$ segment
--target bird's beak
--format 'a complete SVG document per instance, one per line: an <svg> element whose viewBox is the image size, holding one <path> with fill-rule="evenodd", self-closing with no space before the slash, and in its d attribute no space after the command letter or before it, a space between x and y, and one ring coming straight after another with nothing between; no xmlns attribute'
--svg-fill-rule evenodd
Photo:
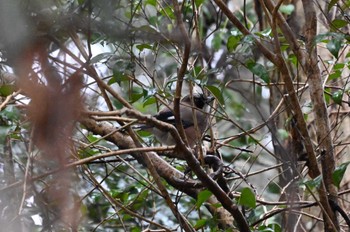
<svg viewBox="0 0 350 232"><path fill-rule="evenodd" d="M212 102L212 101L216 98L212 96L208 96L206 99L206 103L208 104Z"/></svg>

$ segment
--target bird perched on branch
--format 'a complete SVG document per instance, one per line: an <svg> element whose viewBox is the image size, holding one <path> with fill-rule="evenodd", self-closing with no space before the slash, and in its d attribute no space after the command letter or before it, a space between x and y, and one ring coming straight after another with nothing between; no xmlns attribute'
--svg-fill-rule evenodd
<svg viewBox="0 0 350 232"><path fill-rule="evenodd" d="M180 115L181 119L185 132L188 144L192 149L196 144L198 144L207 128L208 128L209 111L210 103L214 98L210 96L206 96L201 93L196 93L192 95L194 96L189 95L185 96L180 102ZM146 125L140 127L141 130L145 130L151 132L157 139L160 143L167 145L175 145L176 143L169 131L160 130L160 129ZM173 110L174 105L172 102L169 106L164 108L157 113L154 117L158 120L171 124L175 126L175 118Z"/></svg>

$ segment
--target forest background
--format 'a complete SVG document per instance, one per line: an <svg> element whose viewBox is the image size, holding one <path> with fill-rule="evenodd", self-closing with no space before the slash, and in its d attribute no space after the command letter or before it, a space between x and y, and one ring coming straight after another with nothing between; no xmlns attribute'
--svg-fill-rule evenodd
<svg viewBox="0 0 350 232"><path fill-rule="evenodd" d="M350 1L346 0L256 0L252 1L192 0L176 1L164 0L9 0L0 2L0 85L0 226L5 231L278 231L345 231L350 226L349 175L347 171L350 139L349 103L349 13ZM174 113L177 119L180 98L199 89L215 98L211 106L209 126L202 149L192 150L185 145L180 124L173 127L160 124L150 116L174 100ZM149 133L135 131L133 126L142 122L171 132L176 138L177 146L163 146ZM214 154L210 163L202 159L204 154Z"/></svg>

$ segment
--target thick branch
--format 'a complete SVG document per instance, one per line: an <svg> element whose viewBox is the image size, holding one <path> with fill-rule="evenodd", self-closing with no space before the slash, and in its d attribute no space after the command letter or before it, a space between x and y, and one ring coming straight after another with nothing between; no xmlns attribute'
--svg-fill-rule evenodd
<svg viewBox="0 0 350 232"><path fill-rule="evenodd" d="M334 202L337 202L337 191L333 183L332 174L335 168L335 164L333 147L330 124L326 105L325 101L321 75L318 65L317 55L317 51L314 45L314 41L317 29L317 19L313 1L302 0L307 24L305 26L306 48L309 58L306 63L306 71L307 73L311 100L314 105L313 109L314 109L315 120L318 134L317 135L321 157L322 172L323 180L327 193L323 193L324 189L320 189L320 198L327 215L324 215L325 225L325 231L335 231L339 230L339 223L336 214L332 209L329 204L328 198Z"/></svg>
<svg viewBox="0 0 350 232"><path fill-rule="evenodd" d="M156 168L159 175L163 178L170 184L176 188L195 198L196 198L198 190L194 189L187 188L185 189L178 183L177 179L183 179L184 175L161 158L157 154L153 152L142 152L142 149L139 153L135 152L131 154L139 163L145 165L144 160L144 155L147 154L151 159L153 164ZM88 130L96 134L103 136L108 134L112 134L105 139L117 145L121 149L136 148L134 142L130 137L125 134L119 132L111 133L114 129L110 124L104 123L98 123L94 120L87 117L85 117L79 120Z"/></svg>
<svg viewBox="0 0 350 232"><path fill-rule="evenodd" d="M316 157L312 143L308 131L304 116L299 103L298 97L294 88L293 81L290 74L287 66L281 54L274 54L268 49L264 46L255 38L255 42L265 57L275 64L278 68L282 75L285 82L286 89L287 89L290 102L289 103L294 112L296 116L297 124L300 130L301 135L303 136L306 150L309 156L309 162L310 176L316 177L321 173L318 169ZM299 60L303 60L306 58L303 58L304 54L299 50L301 50L297 45L296 40L291 31L288 25L285 21L280 13L276 12L274 18L278 21L278 25L284 27L283 32L287 33L287 36L293 45L292 46L295 51L301 56ZM221 0L214 0L215 2L229 19L242 33L246 35L251 34L239 21L228 8ZM267 5L270 12L274 12L274 5L268 0L266 0L265 3Z"/></svg>
<svg viewBox="0 0 350 232"><path fill-rule="evenodd" d="M273 1L269 0L261 0L259 1L263 1L264 4L270 12L273 12L274 16L274 17L277 21L277 23L280 28L290 47L293 51L296 56L297 56L298 60L304 70L306 59L306 54L305 52L300 46L294 32L292 31L284 17L279 11L275 11L276 7L275 3Z"/></svg>
<svg viewBox="0 0 350 232"><path fill-rule="evenodd" d="M180 139L180 146L178 146L179 151L182 152L188 164L197 176L200 181L213 193L227 211L233 216L236 221L238 226L241 231L250 231L248 224L236 205L234 205L232 201L220 187L201 167L199 162L191 151L184 145L176 131L174 127L170 132L179 140ZM183 174L171 166L154 152L144 152L142 153L135 153L131 154L138 160L138 162L146 166L144 162L144 155L148 156L159 175L166 180L169 184L195 198L196 198L199 189L184 187L178 180L184 178ZM113 127L108 124L101 123L97 124L94 120L84 117L80 121L88 130L100 135L105 135L111 133ZM114 143L121 149L131 148L135 147L134 143L130 137L118 132L116 132L105 139ZM133 110L127 109L126 112L130 114L137 115Z"/></svg>

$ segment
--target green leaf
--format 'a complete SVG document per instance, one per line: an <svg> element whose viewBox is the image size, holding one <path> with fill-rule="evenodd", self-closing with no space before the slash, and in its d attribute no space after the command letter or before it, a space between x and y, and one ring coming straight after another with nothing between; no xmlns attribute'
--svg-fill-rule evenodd
<svg viewBox="0 0 350 232"><path fill-rule="evenodd" d="M208 200L211 195L212 197L212 192L211 192L208 190L205 190L201 191L198 195L196 205L197 208L201 208L200 207L204 202Z"/></svg>
<svg viewBox="0 0 350 232"><path fill-rule="evenodd" d="M90 143L94 143L99 140L100 140L100 137L95 135L90 134L90 135L87 136L87 138Z"/></svg>
<svg viewBox="0 0 350 232"><path fill-rule="evenodd" d="M151 34L156 35L159 33L155 27L151 25L144 25L142 26L133 29L131 30L139 33L147 33Z"/></svg>
<svg viewBox="0 0 350 232"><path fill-rule="evenodd" d="M176 19L173 8L171 7L162 7L160 11L159 12L164 16L171 19Z"/></svg>
<svg viewBox="0 0 350 232"><path fill-rule="evenodd" d="M328 82L330 81L338 78L341 77L342 71L340 70L335 70L335 71L331 73L328 77L327 82Z"/></svg>
<svg viewBox="0 0 350 232"><path fill-rule="evenodd" d="M157 1L155 0L147 0L145 3L145 5L150 4L148 5L157 6Z"/></svg>
<svg viewBox="0 0 350 232"><path fill-rule="evenodd" d="M336 167L336 168L332 175L333 182L338 188L340 187L340 183L350 162L345 162L347 163L342 163L340 166Z"/></svg>
<svg viewBox="0 0 350 232"><path fill-rule="evenodd" d="M271 28L268 28L262 31L255 32L256 35L262 38L271 38L271 32L272 32Z"/></svg>
<svg viewBox="0 0 350 232"><path fill-rule="evenodd" d="M13 93L15 90L16 89L14 85L5 85L7 84L0 86L0 96L5 97L6 97Z"/></svg>
<svg viewBox="0 0 350 232"><path fill-rule="evenodd" d="M124 71L114 70L113 73L113 75L108 82L108 85L113 85L111 84L118 83L120 86L121 82L125 81L129 81L130 80L127 75L126 75Z"/></svg>
<svg viewBox="0 0 350 232"><path fill-rule="evenodd" d="M292 62L293 65L294 63L295 67L298 63L298 60L296 55L292 53L292 55L291 53L288 57L288 60Z"/></svg>
<svg viewBox="0 0 350 232"><path fill-rule="evenodd" d="M331 25L338 29L344 27L348 25L348 22L344 20L340 19L334 19L331 23Z"/></svg>
<svg viewBox="0 0 350 232"><path fill-rule="evenodd" d="M6 137L7 137L9 132L11 131L11 127L9 126L0 126L0 143L3 144L4 144L5 140L6 142Z"/></svg>
<svg viewBox="0 0 350 232"><path fill-rule="evenodd" d="M145 138L145 137L149 137L153 135L151 132L143 130L138 130L137 133L139 136Z"/></svg>
<svg viewBox="0 0 350 232"><path fill-rule="evenodd" d="M239 197L238 202L240 205L249 207L250 208L255 208L256 206L256 200L254 192L249 188L247 187L245 188L243 188L241 192L241 196Z"/></svg>
<svg viewBox="0 0 350 232"><path fill-rule="evenodd" d="M142 231L141 228L137 227L133 227L131 230L131 232L141 232Z"/></svg>
<svg viewBox="0 0 350 232"><path fill-rule="evenodd" d="M335 4L338 4L336 3L340 0L331 0L329 4L328 5L327 11L331 11L330 10Z"/></svg>
<svg viewBox="0 0 350 232"><path fill-rule="evenodd" d="M203 4L204 0L195 0L195 4L197 8L201 6Z"/></svg>
<svg viewBox="0 0 350 232"><path fill-rule="evenodd" d="M324 96L326 104L330 104L331 96L330 97L331 93L330 95L331 91L331 89L327 87L325 87L324 92L325 93Z"/></svg>
<svg viewBox="0 0 350 232"><path fill-rule="evenodd" d="M338 54L341 47L341 43L342 44L340 39L334 38L334 39L329 41L326 46L327 48L335 58L338 58Z"/></svg>
<svg viewBox="0 0 350 232"><path fill-rule="evenodd" d="M289 133L284 129L278 129L277 134L279 139L285 140L286 139L289 137Z"/></svg>
<svg viewBox="0 0 350 232"><path fill-rule="evenodd" d="M189 79L197 83L198 84L199 84L198 80L199 80L203 79L206 75L201 66L195 66L191 71L190 73L189 71Z"/></svg>
<svg viewBox="0 0 350 232"><path fill-rule="evenodd" d="M84 5L82 4L86 1L84 0L78 0L78 4L80 5Z"/></svg>
<svg viewBox="0 0 350 232"><path fill-rule="evenodd" d="M301 184L303 184L309 187L310 189L317 188L320 186L322 179L322 175L319 175L319 176L311 180L301 182L303 183Z"/></svg>
<svg viewBox="0 0 350 232"><path fill-rule="evenodd" d="M143 89L138 88L134 88L132 91L132 93L130 97L130 99L132 103L135 102L147 94L147 91Z"/></svg>
<svg viewBox="0 0 350 232"><path fill-rule="evenodd" d="M258 231L261 232L281 232L282 230L280 225L276 223L274 223L267 225L263 225L258 228Z"/></svg>
<svg viewBox="0 0 350 232"><path fill-rule="evenodd" d="M15 127L17 128L12 127L12 130L10 134L9 135L11 139L19 140L22 139L21 132L20 133L21 129L21 128L17 126Z"/></svg>
<svg viewBox="0 0 350 232"><path fill-rule="evenodd" d="M79 154L81 158L84 158L93 156L100 153L97 149L91 149L85 148L87 149L81 150L80 149Z"/></svg>
<svg viewBox="0 0 350 232"><path fill-rule="evenodd" d="M134 216L132 216L126 213L122 212L122 215L121 213L123 221L126 221L134 218Z"/></svg>
<svg viewBox="0 0 350 232"><path fill-rule="evenodd" d="M218 50L221 48L223 38L221 37L223 37L223 33L219 32L220 33L215 33L213 38L212 41L212 48L217 51Z"/></svg>
<svg viewBox="0 0 350 232"><path fill-rule="evenodd" d="M124 106L122 103L115 99L113 99L112 102L113 106L117 107L115 108L118 109L122 109Z"/></svg>
<svg viewBox="0 0 350 232"><path fill-rule="evenodd" d="M194 226L195 229L198 230L202 228L206 225L207 221L207 219L199 219Z"/></svg>
<svg viewBox="0 0 350 232"><path fill-rule="evenodd" d="M224 99L222 93L224 92L217 87L215 86L211 86L210 85L206 86L206 87L219 102L223 107L225 104Z"/></svg>
<svg viewBox="0 0 350 232"><path fill-rule="evenodd" d="M148 96L150 97L146 97L143 103L143 107L147 107L146 106L154 104L156 102L156 98L153 96Z"/></svg>
<svg viewBox="0 0 350 232"><path fill-rule="evenodd" d="M345 65L344 63L336 63L335 65L334 63L333 69L336 70L340 69L344 69Z"/></svg>
<svg viewBox="0 0 350 232"><path fill-rule="evenodd" d="M270 80L269 75L267 71L263 65L254 61L248 61L247 64L246 63L248 69L254 74L258 76L264 81L269 84L270 82Z"/></svg>
<svg viewBox="0 0 350 232"><path fill-rule="evenodd" d="M228 39L227 43L226 45L229 52L233 52L237 47L239 44L241 39L240 36L230 36Z"/></svg>
<svg viewBox="0 0 350 232"><path fill-rule="evenodd" d="M289 15L293 13L295 9L295 6L293 4L290 4L286 5L281 5L279 9L279 11L285 14Z"/></svg>
<svg viewBox="0 0 350 232"><path fill-rule="evenodd" d="M281 187L277 184L274 182L270 182L268 185L268 191L272 193L279 194L281 193Z"/></svg>
<svg viewBox="0 0 350 232"><path fill-rule="evenodd" d="M244 36L242 40L242 43L244 43L248 45L249 45L249 46L254 44L255 40L256 39L254 35L250 34L245 36Z"/></svg>
<svg viewBox="0 0 350 232"><path fill-rule="evenodd" d="M142 50L147 49L152 50L153 48L151 45L147 44L140 44L136 45L136 48L140 50L140 51L144 51Z"/></svg>
<svg viewBox="0 0 350 232"><path fill-rule="evenodd" d="M335 103L340 105L342 104L343 92L344 94L343 90L339 90L337 91L332 94L332 98Z"/></svg>
<svg viewBox="0 0 350 232"><path fill-rule="evenodd" d="M113 55L114 55L113 53L109 52L104 52L106 53L102 53L97 55L90 59L90 64L98 63L99 62L105 59L109 58Z"/></svg>
<svg viewBox="0 0 350 232"><path fill-rule="evenodd" d="M16 107L13 105L8 105L5 109L0 112L0 117L3 119L11 121L17 121L19 120L21 116L20 116L21 114L17 107Z"/></svg>

